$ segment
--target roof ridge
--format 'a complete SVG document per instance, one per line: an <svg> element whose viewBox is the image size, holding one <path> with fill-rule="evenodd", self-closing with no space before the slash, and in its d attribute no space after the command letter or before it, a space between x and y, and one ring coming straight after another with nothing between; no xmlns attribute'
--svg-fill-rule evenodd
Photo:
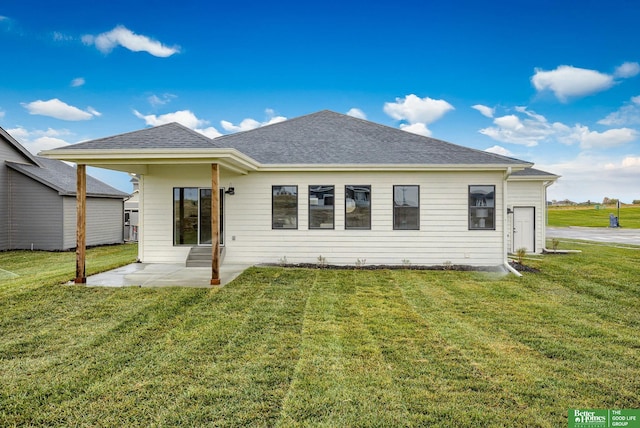
<svg viewBox="0 0 640 428"><path fill-rule="evenodd" d="M154 130L167 127L179 127L180 129L188 131L193 134L205 140L210 142L212 139L196 131L195 131L180 123L175 121L171 122L131 131L128 131L106 137L99 138L87 140L85 141L97 141L122 137L132 134L138 134L143 131ZM85 142L83 141L76 143L79 144Z"/></svg>
<svg viewBox="0 0 640 428"><path fill-rule="evenodd" d="M215 141L238 135L242 135L256 131L261 130L285 123L285 122L289 124L300 120L305 119L311 116L318 115L321 113L330 113L342 116L342 114L326 109L315 112L306 114L292 118L287 119L283 121L272 123L248 130L227 134L222 135L213 139Z"/></svg>
<svg viewBox="0 0 640 428"><path fill-rule="evenodd" d="M153 128L156 128L161 126L174 125L195 135L209 142L213 142L214 138L207 137L207 136L178 122L173 121L175 122L172 122L154 127Z"/></svg>

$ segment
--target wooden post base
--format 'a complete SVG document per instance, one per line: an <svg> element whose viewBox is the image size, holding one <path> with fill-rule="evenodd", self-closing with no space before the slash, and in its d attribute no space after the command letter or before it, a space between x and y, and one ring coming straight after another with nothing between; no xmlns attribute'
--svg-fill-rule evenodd
<svg viewBox="0 0 640 428"><path fill-rule="evenodd" d="M75 279L75 284L86 284L86 277L78 277L76 278Z"/></svg>
<svg viewBox="0 0 640 428"><path fill-rule="evenodd" d="M210 284L213 285L219 285L221 284L220 279L211 279Z"/></svg>

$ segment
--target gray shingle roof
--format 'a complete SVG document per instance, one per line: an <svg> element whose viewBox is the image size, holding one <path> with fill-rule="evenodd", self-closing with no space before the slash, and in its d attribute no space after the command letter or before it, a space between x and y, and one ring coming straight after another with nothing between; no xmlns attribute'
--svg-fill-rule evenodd
<svg viewBox="0 0 640 428"><path fill-rule="evenodd" d="M438 164L444 165L461 164L504 164L521 165L527 162L461 146L407 132L394 128L330 111L325 110L319 112L244 132L219 137L213 140L216 146L236 149L264 164Z"/></svg>
<svg viewBox="0 0 640 428"><path fill-rule="evenodd" d="M531 163L414 134L390 127L330 111L326 110L251 130L210 139L177 123L172 123L68 146L60 149L70 150L121 149L125 150L148 149L218 148L223 149L236 149L264 165L306 164L311 165L333 164L340 165L486 165L531 165Z"/></svg>
<svg viewBox="0 0 640 428"><path fill-rule="evenodd" d="M62 195L76 195L76 169L68 165L61 161L39 157L36 157L42 167L12 162L6 162L7 166L57 191ZM129 196L126 192L122 192L91 176L87 175L86 183L88 196L98 197L121 198L125 198Z"/></svg>
<svg viewBox="0 0 640 428"><path fill-rule="evenodd" d="M93 140L64 147L62 148L85 149L150 149L193 148L210 148L215 147L212 143L211 139L178 123L170 123L154 127L103 138Z"/></svg>
<svg viewBox="0 0 640 428"><path fill-rule="evenodd" d="M557 178L559 176L544 171L532 168L525 168L525 169L517 171L511 174L512 176L523 177L539 177L541 178L546 176L550 178L556 177Z"/></svg>

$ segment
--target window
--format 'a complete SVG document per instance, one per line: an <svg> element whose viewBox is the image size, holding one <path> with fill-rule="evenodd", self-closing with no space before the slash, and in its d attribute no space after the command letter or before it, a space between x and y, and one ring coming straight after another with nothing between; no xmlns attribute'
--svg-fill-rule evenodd
<svg viewBox="0 0 640 428"><path fill-rule="evenodd" d="M495 230L495 186L491 185L469 185L469 230Z"/></svg>
<svg viewBox="0 0 640 428"><path fill-rule="evenodd" d="M298 190L297 186L272 186L272 229L297 229L297 220L298 202L297 198L298 194Z"/></svg>
<svg viewBox="0 0 640 428"><path fill-rule="evenodd" d="M394 192L393 211L393 224L394 230L419 230L420 226L419 191L419 186L415 185L393 185Z"/></svg>
<svg viewBox="0 0 640 428"><path fill-rule="evenodd" d="M335 190L334 186L328 186L317 185L313 186L309 186L309 229L334 229L334 206Z"/></svg>
<svg viewBox="0 0 640 428"><path fill-rule="evenodd" d="M370 204L371 200L371 185L349 185L345 187L345 229L371 229L371 208Z"/></svg>

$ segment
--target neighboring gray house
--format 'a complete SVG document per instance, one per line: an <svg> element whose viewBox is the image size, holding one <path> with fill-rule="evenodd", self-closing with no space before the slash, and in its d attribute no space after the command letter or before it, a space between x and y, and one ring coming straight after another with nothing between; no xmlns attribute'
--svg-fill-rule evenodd
<svg viewBox="0 0 640 428"><path fill-rule="evenodd" d="M62 162L32 155L0 126L0 250L28 249L41 250L68 250L76 247L76 169ZM87 246L119 243L123 243L123 201L128 195L88 175L87 180Z"/></svg>

